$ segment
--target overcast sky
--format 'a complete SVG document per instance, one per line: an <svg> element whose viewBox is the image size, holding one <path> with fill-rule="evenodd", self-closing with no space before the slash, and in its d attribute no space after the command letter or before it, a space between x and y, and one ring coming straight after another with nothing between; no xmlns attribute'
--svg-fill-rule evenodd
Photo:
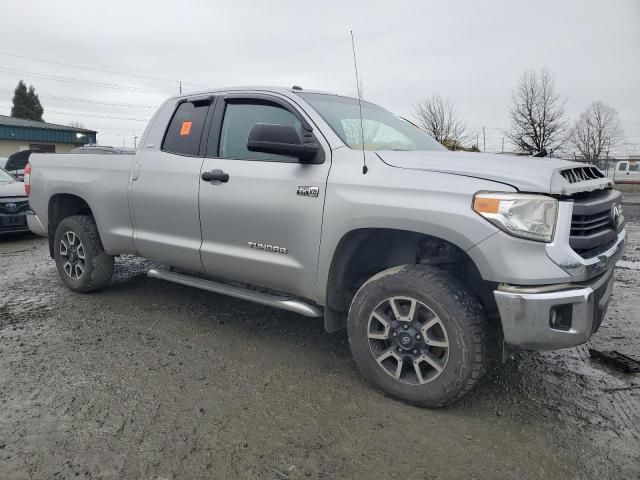
<svg viewBox="0 0 640 480"><path fill-rule="evenodd" d="M391 1L356 2L325 0L320 2L288 1L125 1L34 1L3 2L0 33L0 52L101 69L173 80L183 80L185 90L198 90L198 85L211 87L256 84L305 87L353 95L355 88L349 30L354 30L365 98L402 115L411 115L413 103L435 92L450 98L467 118L470 134L487 128L487 150L499 150L503 131L508 125L508 111L512 88L524 70L546 68L555 75L557 90L568 98L567 113L571 119L597 99L618 109L628 143L640 145L640 0L579 0ZM99 143L122 146L123 137L129 146L144 129L145 121L164 98L178 90L177 82L110 74L0 55L0 114L8 114L13 90L20 77L34 85L41 96L46 121L67 124L73 121L99 131ZM129 104L137 106L105 105L81 101L77 99ZM109 83L120 87L90 84L86 82ZM51 96L74 98L62 101ZM147 91L122 88L128 86Z"/></svg>

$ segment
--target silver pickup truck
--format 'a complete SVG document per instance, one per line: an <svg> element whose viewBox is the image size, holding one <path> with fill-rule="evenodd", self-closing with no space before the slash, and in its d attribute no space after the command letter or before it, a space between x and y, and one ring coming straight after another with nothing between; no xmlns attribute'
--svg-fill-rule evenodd
<svg viewBox="0 0 640 480"><path fill-rule="evenodd" d="M170 98L159 108L147 127L135 155L32 155L24 178L33 211L28 223L34 232L48 236L50 252L64 283L75 292L91 292L109 284L116 255L135 254L169 266L148 271L148 276L232 296L313 317L322 317L328 333L346 327L354 359L369 381L389 395L417 405L436 407L452 403L469 391L483 374L493 345L532 350L559 349L583 343L601 326L612 289L614 266L624 249L625 234L620 195L597 168L551 159L447 151L423 132L378 106L352 98L300 89L250 87L227 89Z"/></svg>

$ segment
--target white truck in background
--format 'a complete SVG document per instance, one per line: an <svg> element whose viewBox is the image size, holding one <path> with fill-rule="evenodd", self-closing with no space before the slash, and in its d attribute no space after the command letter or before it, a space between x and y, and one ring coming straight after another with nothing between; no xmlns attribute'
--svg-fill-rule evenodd
<svg viewBox="0 0 640 480"><path fill-rule="evenodd" d="M628 183L632 184L636 183L640 184L640 161L632 160L623 160L625 161L620 161L608 170L609 178L613 179L615 183L622 184Z"/></svg>

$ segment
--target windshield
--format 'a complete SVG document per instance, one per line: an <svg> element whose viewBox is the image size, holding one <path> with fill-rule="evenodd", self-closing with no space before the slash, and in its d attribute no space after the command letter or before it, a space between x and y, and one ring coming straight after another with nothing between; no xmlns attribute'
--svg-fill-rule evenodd
<svg viewBox="0 0 640 480"><path fill-rule="evenodd" d="M362 128L360 121L360 111L357 99L325 94L296 92L310 104L323 118L346 145L354 149L361 149L364 143L364 150L404 150L408 151L425 150L446 150L443 146L423 132L408 122L397 117L381 107L368 102L362 102Z"/></svg>
<svg viewBox="0 0 640 480"><path fill-rule="evenodd" d="M4 170L0 168L0 182L4 183L7 182L12 182L16 181L16 179Z"/></svg>

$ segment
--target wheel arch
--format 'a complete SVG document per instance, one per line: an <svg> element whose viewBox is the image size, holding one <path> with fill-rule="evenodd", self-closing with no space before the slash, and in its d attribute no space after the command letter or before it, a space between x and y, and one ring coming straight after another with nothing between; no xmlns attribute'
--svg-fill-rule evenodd
<svg viewBox="0 0 640 480"><path fill-rule="evenodd" d="M55 232L60 222L65 218L75 215L89 215L93 216L93 211L88 202L78 195L65 193L58 193L51 196L48 203L48 226L47 226L49 245L49 251L51 258L54 258L54 242Z"/></svg>
<svg viewBox="0 0 640 480"><path fill-rule="evenodd" d="M448 271L461 279L480 300L490 316L496 309L493 297L494 285L483 280L478 268L466 252L457 245L446 239L420 232L389 228L358 228L344 234L334 250L329 269L326 284L325 311L325 329L330 332L346 327L346 315L353 297L362 284L372 276L386 269L403 265L418 264L433 265Z"/></svg>

